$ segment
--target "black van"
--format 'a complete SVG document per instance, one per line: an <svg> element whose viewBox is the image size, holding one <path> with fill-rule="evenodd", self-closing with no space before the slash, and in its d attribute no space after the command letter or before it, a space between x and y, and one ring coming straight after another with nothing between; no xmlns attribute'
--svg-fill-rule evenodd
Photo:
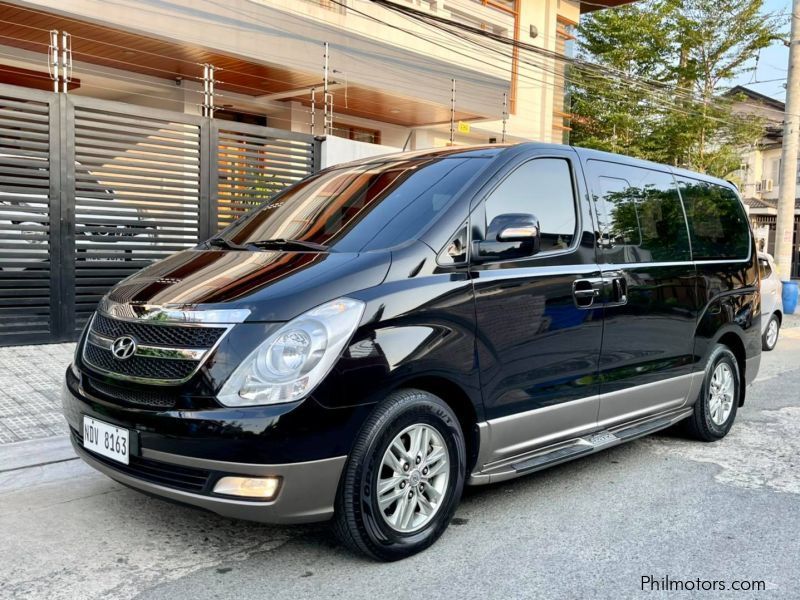
<svg viewBox="0 0 800 600"><path fill-rule="evenodd" d="M759 275L753 238L737 190L726 181L617 155L555 145L522 145L448 149L375 158L325 170L286 190L206 242L154 264L117 285L104 298L82 336L63 389L64 409L76 451L90 465L132 488L229 516L285 524L331 519L344 545L385 561L405 557L432 544L449 525L465 484L480 485L511 479L645 435L682 421L699 440L712 441L726 436L758 370L761 352Z"/></svg>

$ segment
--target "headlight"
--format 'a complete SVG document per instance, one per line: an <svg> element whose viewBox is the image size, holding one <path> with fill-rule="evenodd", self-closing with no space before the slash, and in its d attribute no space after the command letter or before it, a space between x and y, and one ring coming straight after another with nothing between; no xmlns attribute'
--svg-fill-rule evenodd
<svg viewBox="0 0 800 600"><path fill-rule="evenodd" d="M224 405L230 407L273 404L294 401L306 395L321 382L341 355L344 347L352 336L361 319L364 309L364 303L355 299L341 298L317 307L299 316L283 326L262 343L246 358L225 383L218 395L218 400Z"/></svg>

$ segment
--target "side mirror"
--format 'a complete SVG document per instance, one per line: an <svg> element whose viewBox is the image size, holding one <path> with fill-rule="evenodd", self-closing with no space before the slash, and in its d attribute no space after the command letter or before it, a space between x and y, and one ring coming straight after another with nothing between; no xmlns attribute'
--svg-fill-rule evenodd
<svg viewBox="0 0 800 600"><path fill-rule="evenodd" d="M488 226L485 240L476 242L476 247L473 255L478 261L497 260L502 260L532 256L540 250L541 240L539 222L535 215L520 213L509 213L496 216Z"/></svg>

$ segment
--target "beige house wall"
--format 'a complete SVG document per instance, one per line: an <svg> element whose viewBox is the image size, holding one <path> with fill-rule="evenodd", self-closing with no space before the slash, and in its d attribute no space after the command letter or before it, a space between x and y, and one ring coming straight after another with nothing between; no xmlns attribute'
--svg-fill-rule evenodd
<svg viewBox="0 0 800 600"><path fill-rule="evenodd" d="M351 85L358 85L444 106L450 105L451 79L456 78L456 108L480 116L471 123L471 133L456 135L456 143L484 143L502 136L503 95L510 87L512 64L510 57L490 52L406 18L376 4L361 0L340 0L353 9L344 10L326 0L172 0L168 3L143 3L138 0L69 0L22 0L24 6L166 40L195 45L240 58L272 64L322 76L322 42L330 42L330 68ZM562 97L554 98L555 74L564 65L559 61L522 51L518 69L515 110L506 123L507 141L554 141L553 112L562 106ZM555 51L558 15L577 23L580 4L571 0L520 0L517 39L548 51ZM399 3L438 16L480 26L507 37L514 37L514 17L476 0L395 0ZM411 128L390 124L380 120L337 115L337 120L379 131L381 144L396 147L422 148L449 143L449 124ZM262 112L273 118L275 127L310 132L308 108L296 102L269 102L229 93L227 101L244 110ZM173 91L119 94L110 99L157 106L161 96L170 102L160 107L175 109L183 101L185 112L198 112L197 96L178 87ZM334 91L334 107L343 105L344 90ZM316 133L321 133L322 114L319 110ZM530 36L531 25L539 32L534 38ZM114 69L106 69L113 79Z"/></svg>

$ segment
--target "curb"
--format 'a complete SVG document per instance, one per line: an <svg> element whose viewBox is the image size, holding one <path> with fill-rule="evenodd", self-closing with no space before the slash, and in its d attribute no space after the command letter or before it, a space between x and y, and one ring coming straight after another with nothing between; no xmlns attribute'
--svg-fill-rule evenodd
<svg viewBox="0 0 800 600"><path fill-rule="evenodd" d="M0 445L0 473L72 460L77 458L67 435L38 439Z"/></svg>

